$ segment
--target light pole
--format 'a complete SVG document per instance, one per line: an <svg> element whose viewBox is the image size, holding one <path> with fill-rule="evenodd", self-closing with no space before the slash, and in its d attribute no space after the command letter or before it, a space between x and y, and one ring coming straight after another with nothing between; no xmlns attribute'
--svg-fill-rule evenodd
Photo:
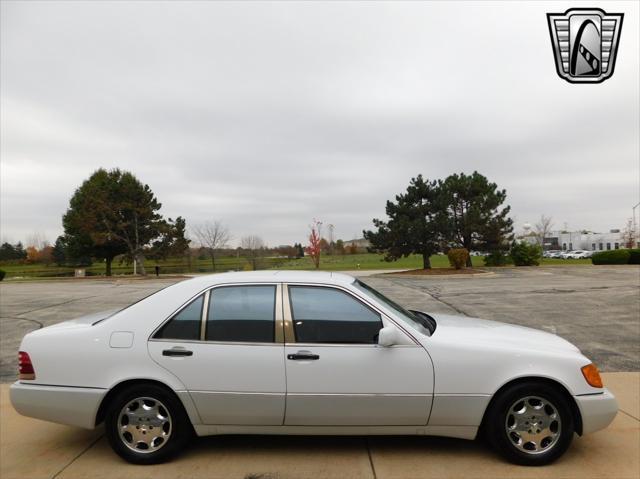
<svg viewBox="0 0 640 479"><path fill-rule="evenodd" d="M633 228L634 240L637 240L640 235L638 233L636 221L636 207L637 209L639 205L640 207L640 202L633 206L632 211L633 217L632 215Z"/></svg>

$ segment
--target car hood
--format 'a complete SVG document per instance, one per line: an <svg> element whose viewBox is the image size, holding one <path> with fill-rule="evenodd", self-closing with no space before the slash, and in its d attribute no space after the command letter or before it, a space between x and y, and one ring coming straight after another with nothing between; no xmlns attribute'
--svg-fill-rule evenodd
<svg viewBox="0 0 640 479"><path fill-rule="evenodd" d="M513 347L531 350L555 352L580 352L578 348L566 340L552 333L521 326L494 321L459 316L428 313L437 322L437 328L433 335L434 339L471 344L495 345L497 347Z"/></svg>

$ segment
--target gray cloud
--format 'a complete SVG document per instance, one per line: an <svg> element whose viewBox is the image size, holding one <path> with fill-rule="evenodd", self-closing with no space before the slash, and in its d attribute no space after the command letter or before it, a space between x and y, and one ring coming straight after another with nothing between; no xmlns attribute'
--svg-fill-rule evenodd
<svg viewBox="0 0 640 479"><path fill-rule="evenodd" d="M519 223L535 221L542 212L571 227L604 230L622 225L639 199L639 92L638 3L604 3L606 11L624 11L625 18L615 76L601 85L570 85L556 76L544 13L558 10L556 3L466 3L462 2L356 3L2 2L1 86L2 140L2 236L15 241L41 230L52 240L61 232L60 218L74 189L98 167L130 169L155 190L166 216L184 215L191 224L215 218L227 222L235 237L258 232L272 245L303 240L312 217L336 224L336 236L348 238L371 226L371 218L384 216L384 202L405 188L410 178L420 173L435 178L461 171L479 170L508 191L508 200Z"/></svg>

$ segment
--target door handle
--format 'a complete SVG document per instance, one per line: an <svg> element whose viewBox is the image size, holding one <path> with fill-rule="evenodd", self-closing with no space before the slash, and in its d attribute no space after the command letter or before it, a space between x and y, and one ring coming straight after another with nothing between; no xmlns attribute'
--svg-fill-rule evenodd
<svg viewBox="0 0 640 479"><path fill-rule="evenodd" d="M314 354L307 352L297 352L299 353L292 354L288 354L287 357L288 360L319 360L320 356L316 354Z"/></svg>
<svg viewBox="0 0 640 479"><path fill-rule="evenodd" d="M170 349L166 350L163 350L162 353L163 356L176 357L181 357L192 356L193 352L188 350L182 349Z"/></svg>

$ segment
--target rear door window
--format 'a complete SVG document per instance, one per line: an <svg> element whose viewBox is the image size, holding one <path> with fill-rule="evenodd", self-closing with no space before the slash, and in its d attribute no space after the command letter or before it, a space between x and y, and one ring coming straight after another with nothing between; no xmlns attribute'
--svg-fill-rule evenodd
<svg viewBox="0 0 640 479"><path fill-rule="evenodd" d="M246 286L228 286L212 289L210 295L205 337L209 341L250 342L274 342L275 336L275 305L276 285L248 285Z"/></svg>

